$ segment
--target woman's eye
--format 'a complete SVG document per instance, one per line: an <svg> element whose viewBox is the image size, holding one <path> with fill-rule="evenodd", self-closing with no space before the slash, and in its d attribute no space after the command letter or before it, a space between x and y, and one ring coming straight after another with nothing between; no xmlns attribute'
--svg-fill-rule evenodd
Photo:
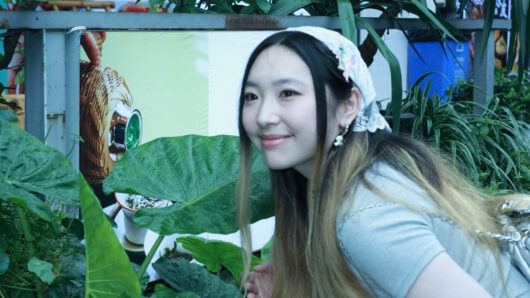
<svg viewBox="0 0 530 298"><path fill-rule="evenodd" d="M296 92L291 90L285 90L280 93L281 98L282 97L290 97L295 95L299 93Z"/></svg>
<svg viewBox="0 0 530 298"><path fill-rule="evenodd" d="M244 95L244 99L245 101L249 101L256 100L258 98L256 94L250 93L248 93Z"/></svg>

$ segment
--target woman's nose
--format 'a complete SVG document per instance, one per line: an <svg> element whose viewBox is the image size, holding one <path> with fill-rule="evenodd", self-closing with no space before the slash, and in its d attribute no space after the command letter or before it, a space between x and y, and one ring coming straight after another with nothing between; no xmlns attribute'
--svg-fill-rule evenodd
<svg viewBox="0 0 530 298"><path fill-rule="evenodd" d="M280 119L278 107L274 99L270 98L263 98L257 117L257 123L262 127L274 125L279 123Z"/></svg>

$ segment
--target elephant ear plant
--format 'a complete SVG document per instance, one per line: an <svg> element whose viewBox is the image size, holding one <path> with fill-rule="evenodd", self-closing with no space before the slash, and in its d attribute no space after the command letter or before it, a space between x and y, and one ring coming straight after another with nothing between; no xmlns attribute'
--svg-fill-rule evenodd
<svg viewBox="0 0 530 298"><path fill-rule="evenodd" d="M0 118L0 297L81 297L137 297L142 294L139 281L124 250L120 244L95 195L78 171L74 170L65 156L5 120ZM137 193L147 196L172 200L173 204L168 208L140 210L137 214L137 224L158 232L161 236L176 233L231 233L236 231L234 194L239 167L238 154L239 138L227 136L209 137L187 136L185 137L160 139L136 148L125 154L105 184L106 190ZM161 290L155 297L166 295L181 297L236 297L241 295L237 287L222 280L221 268L227 268L230 279L236 281L241 269L239 248L230 244L184 236L178 240L206 265L207 269L183 260L170 260L161 258L154 267L179 294L174 294L170 289ZM254 182L252 209L254 221L271 216L273 211L269 198L267 169L255 152L252 170ZM80 207L83 220L67 218L60 212L51 210L47 203L54 200ZM137 276L142 276L158 245L155 246ZM255 257L253 265L260 261Z"/></svg>
<svg viewBox="0 0 530 298"><path fill-rule="evenodd" d="M115 297L127 293L140 294L140 286L127 257L104 214L97 199L88 185L77 171L72 168L68 159L63 155L5 120L0 119L0 297L24 297L28 296L49 297L82 296L84 291L85 297ZM80 206L84 221L84 232L74 233L80 238L85 237L85 250L79 240L71 233L80 222L73 219L69 219L51 210L43 200L44 196L51 200L58 200L72 206ZM68 228L58 225L61 218Z"/></svg>
<svg viewBox="0 0 530 298"><path fill-rule="evenodd" d="M239 170L239 137L222 135L211 137L189 135L187 136L157 139L126 152L103 183L103 188L106 193L117 192L132 193L154 198L173 201L171 206L163 208L141 209L135 213L134 221L136 225L148 228L160 234L137 274L142 275L164 236L176 233L185 234L197 234L205 232L227 234L237 232L235 194ZM194 258L201 259L207 269L187 261L160 259L154 264L154 268L166 282L179 292L193 292L203 297L236 297L240 295L236 286L232 283L225 283L217 276L209 273L208 270L219 275L221 266L227 268L233 275L232 281L236 282L242 269L240 249L228 243L206 241L199 238L179 238L179 242L191 251ZM268 170L257 152L253 152L251 174L253 188L251 206L252 222L269 217L273 215L273 206L270 199L269 176ZM253 265L260 260L255 259Z"/></svg>

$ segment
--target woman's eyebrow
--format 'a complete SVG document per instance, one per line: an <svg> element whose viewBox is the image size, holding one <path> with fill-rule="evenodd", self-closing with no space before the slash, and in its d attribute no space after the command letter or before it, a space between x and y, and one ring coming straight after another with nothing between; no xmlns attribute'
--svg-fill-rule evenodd
<svg viewBox="0 0 530 298"><path fill-rule="evenodd" d="M258 84L252 81L248 80L247 81L245 84L245 87L258 87Z"/></svg>
<svg viewBox="0 0 530 298"><path fill-rule="evenodd" d="M274 86L279 86L285 84L294 84L302 86L306 86L307 84L300 80L298 80L294 78L284 78L273 81L272 84ZM253 81L248 80L245 85L245 87L253 87L257 88L259 85L259 84Z"/></svg>
<svg viewBox="0 0 530 298"><path fill-rule="evenodd" d="M303 85L304 86L306 85L303 81L292 78L283 78L285 79L280 79L273 82L273 85L276 86L290 83L291 84Z"/></svg>

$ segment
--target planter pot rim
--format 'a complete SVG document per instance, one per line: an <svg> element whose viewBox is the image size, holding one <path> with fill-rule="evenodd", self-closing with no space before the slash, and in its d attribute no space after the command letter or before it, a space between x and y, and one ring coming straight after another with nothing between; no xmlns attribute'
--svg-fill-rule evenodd
<svg viewBox="0 0 530 298"><path fill-rule="evenodd" d="M131 194L125 193L115 193L116 202L117 202L119 206L125 210L132 211L130 212L135 212L139 209L133 209L129 207L125 204L125 202L120 199L121 197L124 201L126 197L130 195ZM155 206L146 208L155 208L160 207L166 203L168 202L165 200L159 200L159 201Z"/></svg>

